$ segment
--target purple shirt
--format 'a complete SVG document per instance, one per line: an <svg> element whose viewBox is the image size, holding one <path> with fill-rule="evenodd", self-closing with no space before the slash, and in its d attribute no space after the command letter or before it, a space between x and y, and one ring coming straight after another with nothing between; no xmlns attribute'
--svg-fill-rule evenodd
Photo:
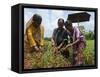
<svg viewBox="0 0 100 77"><path fill-rule="evenodd" d="M79 43L78 41L74 46L74 48L75 50L81 48L85 48L86 44L84 35L82 33L79 29L79 28L75 26L73 27L74 31L73 29L73 34L70 33L69 35L72 37L73 41L73 42L77 40L78 39L79 39ZM82 47L81 45L82 43Z"/></svg>
<svg viewBox="0 0 100 77"><path fill-rule="evenodd" d="M71 36L73 40L73 42L77 40L78 38L80 42L81 41L85 41L85 38L81 31L80 31L78 27L74 26L73 29L74 29L73 32L74 30L73 34L69 33L70 37Z"/></svg>

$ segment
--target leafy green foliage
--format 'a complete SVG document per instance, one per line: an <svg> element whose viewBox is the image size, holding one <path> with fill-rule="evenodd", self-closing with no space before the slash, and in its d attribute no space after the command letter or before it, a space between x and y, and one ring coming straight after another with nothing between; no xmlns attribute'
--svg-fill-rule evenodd
<svg viewBox="0 0 100 77"><path fill-rule="evenodd" d="M95 54L94 47L95 47L94 44L94 40L88 40L87 43L86 49L84 51L84 65L87 65L85 66L90 65L94 65L95 62L94 58L95 58L94 52Z"/></svg>
<svg viewBox="0 0 100 77"><path fill-rule="evenodd" d="M66 59L65 57L64 59L64 56L60 54L54 54L54 53L53 49L51 45L51 41L45 40L45 45L43 49L43 52L37 52L27 53L23 53L25 54L24 57L24 61L25 61L27 66L25 66L26 69L30 69L45 68L49 68L64 67L71 67L72 65L72 49L71 48L69 49L70 53L70 57ZM92 40L88 40L87 43L86 49L82 52L84 52L84 66L93 65L94 63L94 47L93 49L94 45L94 41Z"/></svg>

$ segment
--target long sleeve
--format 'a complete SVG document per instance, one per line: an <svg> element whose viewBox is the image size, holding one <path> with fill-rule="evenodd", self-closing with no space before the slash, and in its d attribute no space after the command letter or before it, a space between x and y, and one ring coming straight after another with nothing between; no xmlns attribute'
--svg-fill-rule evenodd
<svg viewBox="0 0 100 77"><path fill-rule="evenodd" d="M28 28L27 33L28 38L30 45L30 47L32 47L36 45L36 43L34 37L32 35L32 29L30 28Z"/></svg>
<svg viewBox="0 0 100 77"><path fill-rule="evenodd" d="M75 28L76 34L76 35L77 40L80 36L80 32L78 28L77 27Z"/></svg>

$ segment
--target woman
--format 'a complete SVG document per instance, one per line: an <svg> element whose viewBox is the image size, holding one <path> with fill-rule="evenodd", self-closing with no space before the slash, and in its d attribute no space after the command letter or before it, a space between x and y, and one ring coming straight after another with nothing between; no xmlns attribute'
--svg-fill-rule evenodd
<svg viewBox="0 0 100 77"><path fill-rule="evenodd" d="M41 47L44 45L44 27L41 25L41 22L42 22L42 17L39 15L38 14L35 14L32 16L32 19L28 21L28 23L26 24L27 28L26 27L25 38L24 38L24 42L25 44L24 45L26 46L24 47L24 51L28 51L31 52L31 49L32 51L37 51L38 52L38 51L41 51ZM25 48L26 48L26 49ZM28 49L27 48L28 48ZM27 49L27 50L26 49Z"/></svg>
<svg viewBox="0 0 100 77"><path fill-rule="evenodd" d="M53 49L54 47L54 53L60 53L66 58L70 57L69 56L69 51L67 49L63 51L60 51L60 49L68 44L68 36L67 38L68 35L66 31L63 27L64 27L64 19L60 18L59 17L58 21L57 25L58 23L58 28L55 28L53 32L52 38L51 38Z"/></svg>
<svg viewBox="0 0 100 77"><path fill-rule="evenodd" d="M32 67L36 64L33 65L33 59L37 61L34 63L38 64L38 60L41 61L42 53L43 49L42 51L43 48L42 48L44 45L44 28L41 23L42 23L42 17L38 14L34 14L31 19L27 22L26 27L24 39L24 69L31 69L35 67ZM34 53L35 58L32 56Z"/></svg>
<svg viewBox="0 0 100 77"><path fill-rule="evenodd" d="M74 26L76 27L73 27L71 22L67 21L66 20L65 25L66 30L69 34L70 38L72 38L72 43L68 44L64 49L68 48L68 47L72 46L73 50L73 65L78 66L83 65L83 59L84 61L83 54L83 50L86 46L85 38L81 31L80 31L78 27Z"/></svg>

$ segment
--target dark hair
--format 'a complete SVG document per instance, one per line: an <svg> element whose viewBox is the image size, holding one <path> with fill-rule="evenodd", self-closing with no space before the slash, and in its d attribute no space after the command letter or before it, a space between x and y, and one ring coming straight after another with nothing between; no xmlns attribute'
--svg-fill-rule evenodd
<svg viewBox="0 0 100 77"><path fill-rule="evenodd" d="M32 20L39 24L41 24L42 20L42 17L38 14L34 14Z"/></svg>
<svg viewBox="0 0 100 77"><path fill-rule="evenodd" d="M63 18L59 18L58 21L58 23L61 19L62 20L64 24L64 19Z"/></svg>
<svg viewBox="0 0 100 77"><path fill-rule="evenodd" d="M65 24L65 28L69 26L72 26L72 22L70 21L65 21L64 26Z"/></svg>

